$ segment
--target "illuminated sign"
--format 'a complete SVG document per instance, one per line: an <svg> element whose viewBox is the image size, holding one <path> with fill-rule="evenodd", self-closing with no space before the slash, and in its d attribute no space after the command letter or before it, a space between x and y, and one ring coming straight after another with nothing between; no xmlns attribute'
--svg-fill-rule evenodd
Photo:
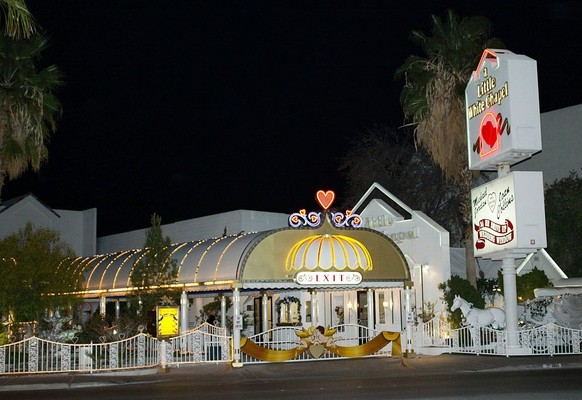
<svg viewBox="0 0 582 400"><path fill-rule="evenodd" d="M297 242L288 253L286 261L286 271L306 269L310 270L319 269L327 270L332 269L340 270L351 269L373 270L373 264L371 255L365 246L356 239L342 235L335 235L323 234L308 237Z"/></svg>
<svg viewBox="0 0 582 400"><path fill-rule="evenodd" d="M306 209L302 209L297 213L291 214L289 218L289 225L294 228L310 226L311 227L319 227L323 221L321 212L311 212L307 213ZM359 228L363 226L363 220L358 214L354 214L351 210L346 210L345 214L340 212L331 212L331 221L334 226L338 228L345 227ZM316 199L321 207L327 212L335 199L335 192L328 190L326 191L320 190L316 192Z"/></svg>
<svg viewBox="0 0 582 400"><path fill-rule="evenodd" d="M160 338L175 336L179 334L179 308L176 306L158 306L156 310L157 314L156 323L157 321L157 337Z"/></svg>
<svg viewBox="0 0 582 400"><path fill-rule="evenodd" d="M298 272L295 276L295 281L301 285L356 285L362 282L362 275L358 272Z"/></svg>
<svg viewBox="0 0 582 400"><path fill-rule="evenodd" d="M496 258L511 254L520 255L529 253L546 246L545 223L545 215L543 195L543 178L541 172L529 172L521 171L511 173L472 190L471 194L473 225L473 243L475 247L475 257L481 257Z"/></svg>
<svg viewBox="0 0 582 400"><path fill-rule="evenodd" d="M319 189L316 193L316 198L318 202L324 210L330 209L329 208L335 199L335 192L334 192L330 190L324 191Z"/></svg>
<svg viewBox="0 0 582 400"><path fill-rule="evenodd" d="M517 55L507 50L486 49L483 54L476 69L472 74L465 92L469 169L474 170L497 170L499 165L512 165L530 157L541 149L541 135L536 61L523 55Z"/></svg>

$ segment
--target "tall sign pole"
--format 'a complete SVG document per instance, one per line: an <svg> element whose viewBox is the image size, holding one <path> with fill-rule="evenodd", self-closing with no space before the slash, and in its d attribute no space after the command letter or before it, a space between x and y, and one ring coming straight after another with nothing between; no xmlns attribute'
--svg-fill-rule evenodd
<svg viewBox="0 0 582 400"><path fill-rule="evenodd" d="M473 233L473 243L476 257L502 260L507 340L507 354L522 354L519 347L517 319L516 260L546 246L545 217L543 193L543 179L541 171L511 172L509 167L541 151L541 132L536 61L523 55L517 55L507 50L486 49L470 79L465 92L469 166L471 170L498 171L498 178L471 190Z"/></svg>

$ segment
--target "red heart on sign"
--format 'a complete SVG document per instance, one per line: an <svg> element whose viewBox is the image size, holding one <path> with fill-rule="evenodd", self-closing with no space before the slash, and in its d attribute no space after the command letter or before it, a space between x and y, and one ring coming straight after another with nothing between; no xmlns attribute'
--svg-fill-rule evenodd
<svg viewBox="0 0 582 400"><path fill-rule="evenodd" d="M481 126L481 135L484 140L488 145L491 149L493 147L497 140L497 128L491 121L487 121L484 125Z"/></svg>
<svg viewBox="0 0 582 400"><path fill-rule="evenodd" d="M324 210L326 210L330 207L333 202L335 198L335 193L330 190L326 191L320 190L316 193L316 198L318 202Z"/></svg>

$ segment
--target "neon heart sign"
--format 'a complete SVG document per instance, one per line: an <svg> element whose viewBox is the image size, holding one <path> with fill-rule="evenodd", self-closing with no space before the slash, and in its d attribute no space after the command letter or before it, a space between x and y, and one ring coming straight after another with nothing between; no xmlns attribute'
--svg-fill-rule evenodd
<svg viewBox="0 0 582 400"><path fill-rule="evenodd" d="M361 228L363 225L363 220L358 214L354 214L352 210L346 210L345 214L341 212L332 212L328 211L335 199L335 192L331 190L318 190L315 197L320 206L323 208L323 212L308 212L304 209L299 210L299 212L291 214L288 221L291 227L296 228L309 226L310 227L317 227L321 225L325 219L325 216L329 214L330 219L329 221L337 228Z"/></svg>
<svg viewBox="0 0 582 400"><path fill-rule="evenodd" d="M331 190L324 191L322 190L318 190L316 194L316 198L318 202L324 210L328 210L329 208L332 204L335 199L335 194L336 193Z"/></svg>

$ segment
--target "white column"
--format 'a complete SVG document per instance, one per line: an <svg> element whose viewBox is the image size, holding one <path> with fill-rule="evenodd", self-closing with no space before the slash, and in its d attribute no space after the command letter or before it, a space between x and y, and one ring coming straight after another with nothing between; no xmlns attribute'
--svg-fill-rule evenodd
<svg viewBox="0 0 582 400"><path fill-rule="evenodd" d="M241 329L242 325L241 321L240 308L240 293L238 287L234 287L233 290L233 355L233 360L232 367L242 367L241 356L240 351Z"/></svg>
<svg viewBox="0 0 582 400"><path fill-rule="evenodd" d="M317 299L316 295L317 295L316 289L312 289L310 293L311 295L311 322L312 326L317 326L317 308L316 303Z"/></svg>
<svg viewBox="0 0 582 400"><path fill-rule="evenodd" d="M405 288L405 307L406 317L405 315L406 321L406 344L405 348L407 353L411 353L414 351L413 346L413 329L414 317L412 309L411 298L411 288L408 284Z"/></svg>
<svg viewBox="0 0 582 400"><path fill-rule="evenodd" d="M262 327L261 325L262 332L265 332L269 330L268 323L268 297L266 293L263 293L261 299L261 309L262 323Z"/></svg>
<svg viewBox="0 0 582 400"><path fill-rule="evenodd" d="M102 317L105 317L106 315L106 306L107 300L105 295L101 295L100 298L100 313Z"/></svg>
<svg viewBox="0 0 582 400"><path fill-rule="evenodd" d="M120 302L121 301L117 300L115 302L115 318L117 321L120 317Z"/></svg>
<svg viewBox="0 0 582 400"><path fill-rule="evenodd" d="M222 329L225 329L226 327L226 297L223 293L221 296L221 318L220 325Z"/></svg>
<svg viewBox="0 0 582 400"><path fill-rule="evenodd" d="M189 320L188 315L188 308L189 310L188 304L188 300L186 291L181 292L180 305L180 332L183 333L187 331L188 331L188 324Z"/></svg>
<svg viewBox="0 0 582 400"><path fill-rule="evenodd" d="M367 314L369 334L369 339L373 338L374 334L373 335L374 327L374 318L375 314L374 305L374 292L372 289L368 289L367 292Z"/></svg>
<svg viewBox="0 0 582 400"><path fill-rule="evenodd" d="M515 259L511 257L504 257L502 263L502 269L504 290L505 310L506 326L507 342L509 347L515 347L518 345L517 334L517 301L516 278L516 268Z"/></svg>

